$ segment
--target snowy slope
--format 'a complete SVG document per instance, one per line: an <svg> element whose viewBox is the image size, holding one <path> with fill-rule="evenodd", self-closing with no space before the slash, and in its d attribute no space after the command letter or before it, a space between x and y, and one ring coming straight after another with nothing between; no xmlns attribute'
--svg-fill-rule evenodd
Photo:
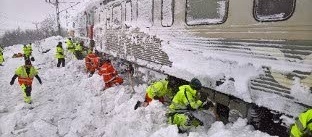
<svg viewBox="0 0 312 137"><path fill-rule="evenodd" d="M14 85L10 86L9 83L14 73L15 68L23 64L23 58L10 58L14 53L21 52L22 45L16 45L5 48L4 54L5 58L5 63L0 68L0 73L1 77L0 82L0 137L52 137L56 136L73 137L81 136L96 137L102 136L107 137L123 137L127 136L144 137L148 136L157 137L161 136L180 137L184 137L188 136L193 137L209 136L214 137L230 137L234 136L249 137L249 136L262 137L269 136L268 134L258 131L254 131L252 126L246 124L248 120L240 119L236 123L224 125L222 122L214 122L209 130L199 127L189 134L178 134L178 130L176 126L167 124L165 115L167 107L156 101L146 108L132 109L137 100L143 100L145 93L146 84L140 85L135 84L135 94L130 98L131 87L126 83L123 85L111 88L101 92L103 85L101 77L96 74L89 79L84 71L84 62L75 60L70 61L66 60L66 68L57 68L54 56L55 50L55 46L59 40L64 42L64 39L60 37L52 37L35 43L33 47L33 54L36 60L33 65L39 68L39 75L42 79L43 83L41 86L35 78L33 84L32 98L34 103L30 105L23 102L21 91L16 80ZM43 54L39 51L51 49L48 53Z"/></svg>

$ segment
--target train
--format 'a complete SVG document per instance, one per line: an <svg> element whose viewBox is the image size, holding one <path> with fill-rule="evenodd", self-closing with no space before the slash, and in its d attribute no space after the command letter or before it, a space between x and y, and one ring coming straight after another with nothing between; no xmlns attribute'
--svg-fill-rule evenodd
<svg viewBox="0 0 312 137"><path fill-rule="evenodd" d="M205 87L204 91L210 99L218 104L218 113L228 121L232 118L246 117L253 121L255 125L259 124L259 117L269 117L276 121L281 121L280 115L286 115L290 117L295 117L301 112L312 106L312 18L311 15L312 0L237 0L233 1L227 0L100 0L95 2L90 2L82 12L76 16L74 32L75 37L89 41L94 41L96 49L100 51L118 58L126 60L134 64L177 77L177 78L188 81L193 77L199 77ZM207 65L197 66L199 62ZM179 64L187 64L188 68ZM239 72L240 68L247 72ZM198 70L195 74L194 69Z"/></svg>

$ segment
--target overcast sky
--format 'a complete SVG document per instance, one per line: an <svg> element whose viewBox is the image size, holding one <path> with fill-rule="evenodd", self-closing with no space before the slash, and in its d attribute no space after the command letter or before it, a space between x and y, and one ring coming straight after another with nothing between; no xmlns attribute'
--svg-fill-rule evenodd
<svg viewBox="0 0 312 137"><path fill-rule="evenodd" d="M9 29L14 29L19 27L23 29L28 28L35 28L35 24L32 23L36 22L39 22L43 20L49 16L49 14L51 15L55 15L55 7L50 4L46 3L45 0L0 0L0 34ZM71 6L68 4L61 3L60 10L65 9L65 8ZM81 0L58 0L61 2L76 2Z"/></svg>

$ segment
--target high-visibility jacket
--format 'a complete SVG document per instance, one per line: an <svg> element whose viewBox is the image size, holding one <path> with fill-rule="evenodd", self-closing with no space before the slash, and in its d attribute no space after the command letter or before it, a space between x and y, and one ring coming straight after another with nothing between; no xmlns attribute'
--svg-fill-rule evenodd
<svg viewBox="0 0 312 137"><path fill-rule="evenodd" d="M82 47L78 42L75 47L75 51L77 51L81 52L83 48Z"/></svg>
<svg viewBox="0 0 312 137"><path fill-rule="evenodd" d="M26 67L25 66L21 66L17 68L15 72L15 73L18 77L18 81L21 86L22 84L31 86L32 84L33 79L38 73L38 71L32 66L31 65L29 74L27 74L26 69Z"/></svg>
<svg viewBox="0 0 312 137"><path fill-rule="evenodd" d="M311 137L312 135L312 109L310 109L300 114L294 125L293 124L291 128L291 132L290 136L293 137Z"/></svg>
<svg viewBox="0 0 312 137"><path fill-rule="evenodd" d="M117 72L114 68L110 62L105 62L99 69L99 70L98 74L103 76L103 80L105 84L105 88L111 87L112 86L116 84L120 84L124 82L123 81L122 78L119 77Z"/></svg>
<svg viewBox="0 0 312 137"><path fill-rule="evenodd" d="M26 57L30 57L32 53L32 49L30 45L30 47L28 46L24 46L23 49L24 54Z"/></svg>
<svg viewBox="0 0 312 137"><path fill-rule="evenodd" d="M56 48L56 52L55 57L58 58L64 58L64 51L62 47L63 46L57 46Z"/></svg>
<svg viewBox="0 0 312 137"><path fill-rule="evenodd" d="M169 95L169 94L171 91L172 90L168 88L168 83L170 83L166 80L162 80L155 82L147 88L146 92L145 101L145 102L150 103L153 99L157 98L160 102L164 103L164 96Z"/></svg>
<svg viewBox="0 0 312 137"><path fill-rule="evenodd" d="M174 111L175 110L193 109L197 109L202 105L202 101L196 99L196 93L197 91L191 88L190 85L183 85L179 87L179 91L177 93L174 97L170 106L169 105L170 110Z"/></svg>
<svg viewBox="0 0 312 137"><path fill-rule="evenodd" d="M32 52L32 45L30 44L27 45L28 50Z"/></svg>
<svg viewBox="0 0 312 137"><path fill-rule="evenodd" d="M100 59L96 54L92 53L88 54L85 58L85 63L87 70L93 72L97 69L98 69L99 65L99 59Z"/></svg>
<svg viewBox="0 0 312 137"><path fill-rule="evenodd" d="M66 41L67 49L68 50L73 53L75 50L75 46L71 40L67 39Z"/></svg>

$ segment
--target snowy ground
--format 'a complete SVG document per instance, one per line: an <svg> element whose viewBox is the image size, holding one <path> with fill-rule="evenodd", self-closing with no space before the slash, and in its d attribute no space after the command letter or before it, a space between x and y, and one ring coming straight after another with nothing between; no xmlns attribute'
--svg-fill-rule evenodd
<svg viewBox="0 0 312 137"><path fill-rule="evenodd" d="M22 45L17 45L5 48L4 54L5 62L0 68L0 73L1 77L0 82L0 133L1 137L52 137L56 136L73 137L81 136L96 137L102 136L107 137L124 137L128 136L143 137L149 136L156 137L187 137L185 136L194 137L208 136L215 137L268 137L268 134L258 131L253 130L253 126L247 125L247 119L240 119L234 123L225 125L221 122L214 122L209 130L199 127L189 134L178 134L178 130L176 126L167 124L165 115L167 107L156 101L147 107L132 110L137 100L143 100L145 93L146 84L139 85L135 84L135 94L131 97L131 88L127 81L123 85L111 88L101 92L103 85L101 76L95 75L89 79L84 71L84 62L76 60L66 61L66 68L57 68L54 53L55 46L58 41L65 41L60 37L52 37L37 43L33 45L33 54L36 60L33 65L39 69L39 75L44 83L41 86L35 78L33 84L32 98L34 103L30 105L24 103L22 97L21 91L16 80L14 85L10 86L9 83L17 67L23 64L23 58L11 58L14 53L22 52ZM50 52L43 54L41 52L47 49L51 49Z"/></svg>

